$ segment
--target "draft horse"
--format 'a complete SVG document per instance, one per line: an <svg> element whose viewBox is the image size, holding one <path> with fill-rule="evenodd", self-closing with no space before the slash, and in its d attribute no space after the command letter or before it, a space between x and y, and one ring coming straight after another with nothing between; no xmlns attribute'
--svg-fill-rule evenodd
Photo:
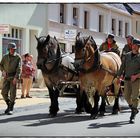
<svg viewBox="0 0 140 140"><path fill-rule="evenodd" d="M116 73L120 67L121 63L121 61L120 57L116 54L112 52L106 52L100 53L98 49L95 41L92 36L86 37L80 37L80 36L79 32L76 37L75 48L75 60L74 65L76 69L79 73L79 79L81 83L81 88L86 91L87 94L89 98L89 100L92 105L91 118L96 118L99 111L103 116L105 112L105 99L107 91L111 86L114 90L114 94L115 98L113 109L112 112L113 114L117 114L119 110L119 102L118 97L119 99L119 93L120 85L117 84L117 80L115 77ZM102 98L102 102L100 108L98 107L99 97L100 95Z"/></svg>
<svg viewBox="0 0 140 140"><path fill-rule="evenodd" d="M44 80L45 83L49 91L49 95L51 103L49 111L49 115L52 117L54 117L56 116L58 111L59 111L58 99L60 90L62 87L61 82L72 81L76 81L78 80L78 76L76 72L72 63L74 63L74 58L72 58L70 54L62 54L59 44L55 36L54 38L49 35L47 36L42 36L38 38L35 35L37 42L37 50L38 54L37 61L37 65L38 69L41 69ZM82 100L78 98L79 96L77 97L77 106L76 111L78 111L82 110L81 108L83 107L81 102L78 102ZM80 92L80 90L77 90L77 92Z"/></svg>

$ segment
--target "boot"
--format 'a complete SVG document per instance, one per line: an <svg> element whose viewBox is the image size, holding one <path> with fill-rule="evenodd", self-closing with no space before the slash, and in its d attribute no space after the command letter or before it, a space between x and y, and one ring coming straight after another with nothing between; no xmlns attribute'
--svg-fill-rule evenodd
<svg viewBox="0 0 140 140"><path fill-rule="evenodd" d="M129 107L132 111L132 105L129 105Z"/></svg>
<svg viewBox="0 0 140 140"><path fill-rule="evenodd" d="M5 101L7 105L7 110L6 108L5 113L6 115L9 111L10 105L10 100L7 100Z"/></svg>
<svg viewBox="0 0 140 140"><path fill-rule="evenodd" d="M13 113L14 105L15 103L14 102L10 102L9 106L9 110L7 114L8 115L12 115Z"/></svg>
<svg viewBox="0 0 140 140"><path fill-rule="evenodd" d="M138 115L138 111L139 112L137 108L133 108L132 106L131 110L132 109L131 113L130 120L129 122L133 124L135 123L135 118L137 113Z"/></svg>

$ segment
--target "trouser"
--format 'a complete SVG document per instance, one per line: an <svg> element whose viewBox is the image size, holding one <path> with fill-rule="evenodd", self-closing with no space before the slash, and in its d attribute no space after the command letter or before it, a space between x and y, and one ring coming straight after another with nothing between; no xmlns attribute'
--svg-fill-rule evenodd
<svg viewBox="0 0 140 140"><path fill-rule="evenodd" d="M134 82L130 81L131 80L127 81L125 79L124 84L124 96L128 104L132 106L133 108L137 108L138 106L140 91L139 92L140 86L140 79L136 79Z"/></svg>
<svg viewBox="0 0 140 140"><path fill-rule="evenodd" d="M29 92L32 86L32 84L33 78L22 78L23 81L22 86L22 95L26 95L24 94L29 95ZM25 92L26 92L26 93L25 94Z"/></svg>
<svg viewBox="0 0 140 140"><path fill-rule="evenodd" d="M6 102L7 104L7 101L11 101L9 102L14 103L16 98L16 85L13 84L13 78L11 79L4 79L1 93L3 97L3 98ZM10 92L10 97L9 95Z"/></svg>

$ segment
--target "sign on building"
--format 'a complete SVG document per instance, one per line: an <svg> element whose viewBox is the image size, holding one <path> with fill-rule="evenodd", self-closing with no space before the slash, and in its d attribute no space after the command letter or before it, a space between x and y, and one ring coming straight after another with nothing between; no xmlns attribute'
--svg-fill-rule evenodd
<svg viewBox="0 0 140 140"><path fill-rule="evenodd" d="M64 34L64 38L67 39L75 39L76 37L77 31L73 29L66 29Z"/></svg>
<svg viewBox="0 0 140 140"><path fill-rule="evenodd" d="M10 32L10 25L6 24L0 24L0 34L9 34Z"/></svg>

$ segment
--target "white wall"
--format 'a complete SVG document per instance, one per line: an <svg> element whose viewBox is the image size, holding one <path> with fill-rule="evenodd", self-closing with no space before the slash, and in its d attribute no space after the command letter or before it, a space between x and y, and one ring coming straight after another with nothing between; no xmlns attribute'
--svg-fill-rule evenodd
<svg viewBox="0 0 140 140"><path fill-rule="evenodd" d="M37 30L38 32L38 36L42 35L46 35L48 31L48 17L47 4L0 4L0 24L9 24L13 26L22 28L23 30L23 51L29 51L30 38L29 37L29 31L30 29Z"/></svg>
<svg viewBox="0 0 140 140"><path fill-rule="evenodd" d="M55 22L59 22L60 21L59 16L60 18L60 4L48 4L48 19Z"/></svg>

